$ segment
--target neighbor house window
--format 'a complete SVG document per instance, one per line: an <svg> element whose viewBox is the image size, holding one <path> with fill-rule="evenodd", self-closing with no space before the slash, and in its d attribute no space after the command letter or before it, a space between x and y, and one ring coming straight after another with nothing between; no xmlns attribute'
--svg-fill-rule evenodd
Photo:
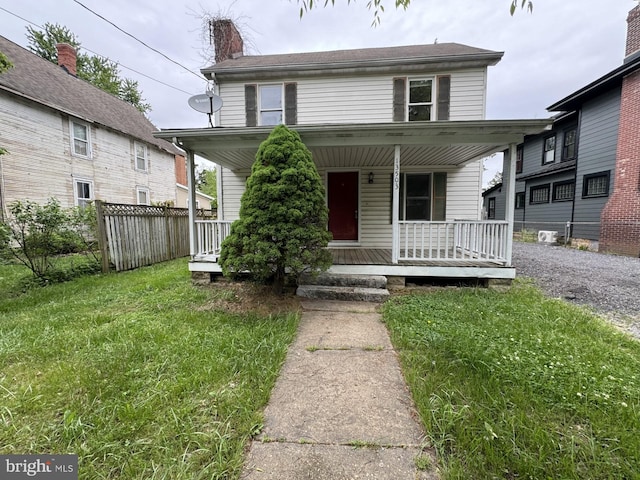
<svg viewBox="0 0 640 480"><path fill-rule="evenodd" d="M550 188L549 184L541 185L542 186L531 187L530 192L530 204L539 204L548 203L549 201Z"/></svg>
<svg viewBox="0 0 640 480"><path fill-rule="evenodd" d="M515 196L515 208L518 209L523 209L525 205L525 192L517 192Z"/></svg>
<svg viewBox="0 0 640 480"><path fill-rule="evenodd" d="M574 159L576 155L576 149L577 131L575 128L565 132L564 136L562 156L562 161L570 160Z"/></svg>
<svg viewBox="0 0 640 480"><path fill-rule="evenodd" d="M135 158L135 169L142 171L147 171L148 167L148 149L146 145L138 142L134 142Z"/></svg>
<svg viewBox="0 0 640 480"><path fill-rule="evenodd" d="M75 205L83 208L89 205L93 200L93 182L89 180L78 179L74 179L74 187Z"/></svg>
<svg viewBox="0 0 640 480"><path fill-rule="evenodd" d="M408 121L428 121L432 119L433 105L433 79L417 79L408 81Z"/></svg>
<svg viewBox="0 0 640 480"><path fill-rule="evenodd" d="M401 176L400 195L400 220L418 221L445 220L446 216L446 173L406 173Z"/></svg>
<svg viewBox="0 0 640 480"><path fill-rule="evenodd" d="M495 219L496 217L496 199L497 198L493 197L488 199L488 209L487 211L488 219Z"/></svg>
<svg viewBox="0 0 640 480"><path fill-rule="evenodd" d="M150 203L150 198L149 189L145 187L137 187L136 190L137 204L140 205L149 205Z"/></svg>
<svg viewBox="0 0 640 480"><path fill-rule="evenodd" d="M259 115L260 125L264 126L279 125L283 123L283 84L279 84L275 85L259 85Z"/></svg>
<svg viewBox="0 0 640 480"><path fill-rule="evenodd" d="M586 175L583 178L583 197L599 197L608 196L609 192L610 175L609 171Z"/></svg>
<svg viewBox="0 0 640 480"><path fill-rule="evenodd" d="M556 136L551 136L544 139L544 143L543 164L551 163L555 161L555 144Z"/></svg>
<svg viewBox="0 0 640 480"><path fill-rule="evenodd" d="M572 179L571 181L559 182L554 183L553 190L552 201L555 202L568 201L573 200L574 196L575 187L575 183Z"/></svg>
<svg viewBox="0 0 640 480"><path fill-rule="evenodd" d="M70 121L70 127L71 147L74 155L89 158L91 157L91 152L90 129L87 124L76 121Z"/></svg>
<svg viewBox="0 0 640 480"><path fill-rule="evenodd" d="M518 174L522 173L523 169L523 146L518 146L516 150L516 174Z"/></svg>

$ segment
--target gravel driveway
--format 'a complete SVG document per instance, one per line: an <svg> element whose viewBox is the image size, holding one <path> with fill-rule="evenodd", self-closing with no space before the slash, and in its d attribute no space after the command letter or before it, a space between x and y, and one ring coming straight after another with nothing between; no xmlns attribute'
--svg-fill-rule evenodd
<svg viewBox="0 0 640 480"><path fill-rule="evenodd" d="M533 243L513 242L513 262L518 277L531 277L539 287L551 297L562 298L573 303L589 306L640 339L640 259L636 258L603 254L557 246Z"/></svg>

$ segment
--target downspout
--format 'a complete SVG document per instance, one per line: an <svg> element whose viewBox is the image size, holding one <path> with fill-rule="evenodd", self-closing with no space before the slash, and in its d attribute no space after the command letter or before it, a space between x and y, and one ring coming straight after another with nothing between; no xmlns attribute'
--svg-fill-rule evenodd
<svg viewBox="0 0 640 480"><path fill-rule="evenodd" d="M0 152L0 222L5 222L5 202L4 198L5 194L5 188L3 164L3 156Z"/></svg>
<svg viewBox="0 0 640 480"><path fill-rule="evenodd" d="M505 162L506 170L506 179L503 172L503 185L506 189L505 193L506 197L505 214L505 219L507 222L507 233L505 254L506 266L512 267L512 259L513 237L514 229L515 195L515 176L517 153L517 144L513 143L509 145L509 161Z"/></svg>
<svg viewBox="0 0 640 480"><path fill-rule="evenodd" d="M398 264L399 260L399 201L400 179L400 145L395 145L394 156L393 181L392 190L392 264Z"/></svg>
<svg viewBox="0 0 640 480"><path fill-rule="evenodd" d="M582 108L579 109L578 116L578 120L576 134L575 157L574 182L574 194L572 200L571 218L570 219L571 224L567 230L567 236L572 237L573 226L575 218L576 196L577 192L576 191L578 173L579 153L579 147L581 130L582 118ZM569 242L565 235L565 246Z"/></svg>

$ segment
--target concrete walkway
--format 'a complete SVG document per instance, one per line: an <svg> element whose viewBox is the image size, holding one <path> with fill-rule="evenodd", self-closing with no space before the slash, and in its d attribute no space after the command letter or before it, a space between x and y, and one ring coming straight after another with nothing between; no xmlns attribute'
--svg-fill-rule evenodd
<svg viewBox="0 0 640 480"><path fill-rule="evenodd" d="M424 435L386 330L375 310L378 305L369 303L305 300L297 338L292 345L265 412L265 426L260 436L253 441L241 476L243 480L276 479L280 480L415 479L438 479L432 452L424 448ZM415 459L421 455L430 456L432 465L426 472L417 469Z"/></svg>

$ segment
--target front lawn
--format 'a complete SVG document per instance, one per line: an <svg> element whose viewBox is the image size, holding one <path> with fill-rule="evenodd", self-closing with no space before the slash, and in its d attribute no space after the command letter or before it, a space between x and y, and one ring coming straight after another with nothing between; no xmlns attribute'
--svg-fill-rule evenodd
<svg viewBox="0 0 640 480"><path fill-rule="evenodd" d="M384 306L384 316L430 441L437 451L444 479L640 479L640 342L620 333L601 319L584 310L561 301L545 298L530 284L517 282L508 293L479 289L444 290L395 298Z"/></svg>
<svg viewBox="0 0 640 480"><path fill-rule="evenodd" d="M266 403L298 323L298 313L271 315L252 313L230 313L214 308L220 296L233 296L224 290L192 287L184 259L124 273L85 277L61 284L19 292L24 269L14 265L0 265L0 454L78 453L80 479L201 479L238 478L248 438L262 427L261 409Z"/></svg>

